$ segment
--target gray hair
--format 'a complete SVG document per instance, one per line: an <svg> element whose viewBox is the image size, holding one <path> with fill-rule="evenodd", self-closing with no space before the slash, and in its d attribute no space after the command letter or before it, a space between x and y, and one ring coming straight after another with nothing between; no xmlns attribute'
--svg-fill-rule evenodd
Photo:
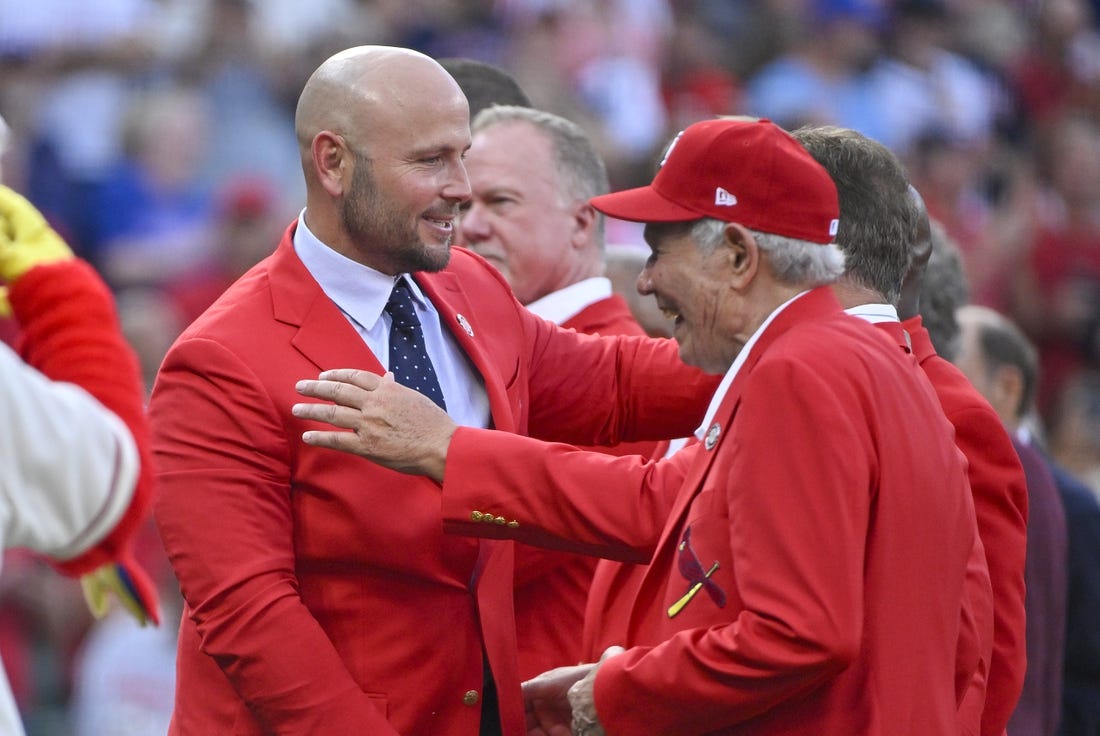
<svg viewBox="0 0 1100 736"><path fill-rule="evenodd" d="M607 193L610 189L608 176L605 165L585 131L574 122L549 112L526 107L510 105L495 105L481 110L472 120L471 129L474 134L495 125L513 122L526 122L542 132L549 139L561 185L560 192L564 201L582 200L586 202L595 196ZM602 246L604 238L604 218L597 212L596 240Z"/></svg>
<svg viewBox="0 0 1100 736"><path fill-rule="evenodd" d="M932 220L930 224L932 248L920 285L919 310L923 323L938 354L949 361L954 361L958 353L960 328L955 312L970 301L969 283L965 273L963 259L958 246L938 221Z"/></svg>
<svg viewBox="0 0 1100 736"><path fill-rule="evenodd" d="M826 245L750 229L760 249L767 254L776 278L782 283L794 286L814 287L833 283L844 271L844 254L834 242ZM694 223L690 234L701 249L712 250L721 242L727 222L712 218L704 218Z"/></svg>

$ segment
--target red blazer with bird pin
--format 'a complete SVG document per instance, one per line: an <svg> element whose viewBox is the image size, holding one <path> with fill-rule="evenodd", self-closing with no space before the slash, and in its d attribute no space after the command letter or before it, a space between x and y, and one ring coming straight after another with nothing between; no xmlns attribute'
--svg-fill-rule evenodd
<svg viewBox="0 0 1100 736"><path fill-rule="evenodd" d="M818 288L788 305L760 335L702 438L666 461L645 463L632 458L605 459L561 445L537 448L527 439L463 428L452 439L444 485L444 509L448 531L518 539L640 560L654 553L629 622L627 652L603 662L595 683L596 710L608 734L734 734L847 733L921 736L958 733L956 663L964 583L975 536L974 512L960 454L935 396L910 356L884 347L884 336L870 325L843 314L831 290ZM485 516L506 518L514 525L485 524ZM655 491L672 483L680 489L675 495ZM520 475L534 479L521 485L509 482Z"/></svg>

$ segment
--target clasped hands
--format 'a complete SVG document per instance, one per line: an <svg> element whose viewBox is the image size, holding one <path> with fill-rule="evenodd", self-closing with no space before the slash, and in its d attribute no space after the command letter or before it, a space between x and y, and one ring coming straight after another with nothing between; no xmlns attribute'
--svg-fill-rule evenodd
<svg viewBox="0 0 1100 736"><path fill-rule="evenodd" d="M526 715L528 736L606 736L595 709L594 688L596 676L601 665L610 658L624 651L623 647L613 646L604 651L599 662L557 668L541 674L522 684Z"/></svg>
<svg viewBox="0 0 1100 736"><path fill-rule="evenodd" d="M328 424L341 430L310 430L303 433L302 439L306 444L338 450L367 458L381 465L404 473L427 476L442 483L448 446L456 428L454 421L430 399L411 389L396 383L391 372L382 376L352 368L323 371L316 380L300 380L294 388L304 396L323 400L329 403L297 403L292 408L293 416Z"/></svg>

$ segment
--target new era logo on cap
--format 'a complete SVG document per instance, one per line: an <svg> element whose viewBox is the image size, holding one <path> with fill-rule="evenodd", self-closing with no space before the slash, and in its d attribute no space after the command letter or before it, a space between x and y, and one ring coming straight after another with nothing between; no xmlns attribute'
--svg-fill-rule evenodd
<svg viewBox="0 0 1100 736"><path fill-rule="evenodd" d="M723 118L694 123L679 134L668 149L651 185L593 197L590 202L596 209L611 217L638 222L685 222L707 217L736 222L754 230L825 244L833 241L839 212L836 189L826 170L789 134L766 119Z"/></svg>

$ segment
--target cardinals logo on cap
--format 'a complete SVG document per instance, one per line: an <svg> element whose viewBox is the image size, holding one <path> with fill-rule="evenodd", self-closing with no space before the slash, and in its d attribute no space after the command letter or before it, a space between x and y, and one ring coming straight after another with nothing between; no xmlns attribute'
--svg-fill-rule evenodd
<svg viewBox="0 0 1100 736"><path fill-rule="evenodd" d="M659 167L664 166L680 138L685 133L682 129L671 142L666 150L664 155L659 164Z"/></svg>

